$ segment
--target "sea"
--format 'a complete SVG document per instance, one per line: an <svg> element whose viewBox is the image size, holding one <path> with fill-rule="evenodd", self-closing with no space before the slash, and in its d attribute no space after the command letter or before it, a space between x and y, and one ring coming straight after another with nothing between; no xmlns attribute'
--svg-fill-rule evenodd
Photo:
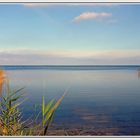
<svg viewBox="0 0 140 140"><path fill-rule="evenodd" d="M16 89L23 88L24 95L25 101L22 103L21 108L23 115L23 119L26 119L30 117L35 116L35 113L40 111L42 99L44 95L46 104L52 99L57 100L65 93L66 93L61 103L55 112L54 117L52 124L56 127L56 126L61 129L76 128L80 128L88 130L92 129L97 130L109 130L108 135L140 135L140 65L13 65L0 66L1 69L5 70L10 84L11 89ZM109 131L112 130L112 133Z"/></svg>

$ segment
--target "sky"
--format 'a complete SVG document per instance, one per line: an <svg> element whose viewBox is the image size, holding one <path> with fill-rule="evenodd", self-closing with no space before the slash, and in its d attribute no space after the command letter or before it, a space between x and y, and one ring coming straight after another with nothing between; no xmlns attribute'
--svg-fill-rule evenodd
<svg viewBox="0 0 140 140"><path fill-rule="evenodd" d="M0 4L0 65L125 65L140 65L140 5L133 4L105 3L100 4L98 3L68 3L70 4L64 3L48 3L44 4L40 3L22 3L18 4Z"/></svg>

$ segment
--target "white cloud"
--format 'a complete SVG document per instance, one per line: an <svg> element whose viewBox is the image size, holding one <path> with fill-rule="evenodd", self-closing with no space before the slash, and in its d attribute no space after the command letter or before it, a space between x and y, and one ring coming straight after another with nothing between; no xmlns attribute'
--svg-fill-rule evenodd
<svg viewBox="0 0 140 140"><path fill-rule="evenodd" d="M52 51L34 50L28 49L24 48L26 49L17 49L5 50L5 51L0 49L0 65L12 65L25 64L40 65L47 64L52 65L56 64L59 65L59 64L64 65L77 64L77 65L84 64L82 65L91 64L91 65L98 64L140 64L140 50L108 50L102 51L98 50L86 51L64 51L56 50Z"/></svg>
<svg viewBox="0 0 140 140"><path fill-rule="evenodd" d="M78 22L86 20L95 20L107 18L112 16L112 14L110 13L103 12L99 13L95 12L83 12L85 13L81 13L78 17L77 15L73 20L74 22Z"/></svg>

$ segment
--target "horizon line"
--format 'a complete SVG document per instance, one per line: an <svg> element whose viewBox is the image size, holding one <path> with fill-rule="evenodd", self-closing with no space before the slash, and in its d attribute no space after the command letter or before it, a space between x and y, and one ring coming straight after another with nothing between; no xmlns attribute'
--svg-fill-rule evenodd
<svg viewBox="0 0 140 140"><path fill-rule="evenodd" d="M54 64L50 65L44 64L38 65L40 64L34 65L35 64L31 64L21 65L23 64L11 65L8 64L4 65L0 65L0 67L9 66L140 66L140 64L95 64L97 65L91 64L93 65L86 64L82 65L84 64L80 65L76 64L70 65L72 64L68 65L70 64L67 65L63 64L65 65L61 65L57 64L59 65Z"/></svg>

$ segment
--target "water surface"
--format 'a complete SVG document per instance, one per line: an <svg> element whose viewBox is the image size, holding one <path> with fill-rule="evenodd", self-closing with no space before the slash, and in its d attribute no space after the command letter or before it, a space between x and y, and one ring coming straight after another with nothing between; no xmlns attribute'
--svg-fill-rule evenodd
<svg viewBox="0 0 140 140"><path fill-rule="evenodd" d="M57 98L61 97L65 90L69 87L69 89L66 95L58 109L57 109L53 123L60 126L62 128L88 127L97 128L117 128L116 135L140 135L140 77L139 66L4 66L10 80L11 84L13 88L26 87L24 90L27 98L27 101L22 104L25 119L33 113L33 108L34 104L40 105L42 95L44 95L47 101L53 98Z"/></svg>

